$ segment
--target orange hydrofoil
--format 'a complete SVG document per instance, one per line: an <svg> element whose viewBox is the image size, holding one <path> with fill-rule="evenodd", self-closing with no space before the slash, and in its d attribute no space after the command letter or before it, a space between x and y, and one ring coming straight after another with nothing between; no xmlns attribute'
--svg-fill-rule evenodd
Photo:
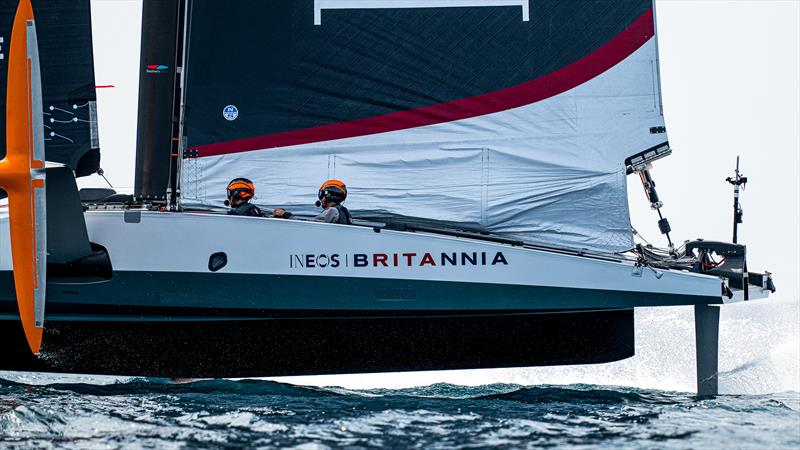
<svg viewBox="0 0 800 450"><path fill-rule="evenodd" d="M14 280L17 300L22 325L32 353L38 353L42 342L46 277L46 232L44 146L41 81L35 23L30 0L22 0L19 4L13 25L11 38L8 71L6 117L6 157L0 161L0 187L7 192L9 205L9 226L10 230Z"/></svg>

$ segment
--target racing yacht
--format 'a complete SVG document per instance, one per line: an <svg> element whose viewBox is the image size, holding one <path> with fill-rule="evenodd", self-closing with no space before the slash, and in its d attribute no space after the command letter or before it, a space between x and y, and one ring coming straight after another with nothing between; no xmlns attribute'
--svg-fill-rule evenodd
<svg viewBox="0 0 800 450"><path fill-rule="evenodd" d="M244 377L605 363L634 355L634 308L693 304L696 317L699 394L716 394L719 304L765 297L775 289L770 274L747 271L745 245L701 240L673 244L649 168L671 153L661 103L655 14L652 0L614 0L580 3L545 0L396 1L301 0L289 2L219 2L208 0L144 0L136 178L133 196L106 190L78 190L75 178L100 170L88 0L2 1L0 29L9 55L1 60L5 86L5 158L0 163L0 184L10 197L0 220L0 369L168 377ZM634 244L625 178L639 175L669 246L664 249ZM312 212L315 187L331 177L347 181L353 226L301 220ZM286 206L299 220L225 215L225 184L238 176L254 180L258 206Z"/></svg>

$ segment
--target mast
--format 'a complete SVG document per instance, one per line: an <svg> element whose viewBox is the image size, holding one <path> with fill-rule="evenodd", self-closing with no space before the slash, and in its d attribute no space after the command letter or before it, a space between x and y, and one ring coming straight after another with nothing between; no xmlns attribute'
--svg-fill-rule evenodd
<svg viewBox="0 0 800 450"><path fill-rule="evenodd" d="M174 179L177 175L177 169L173 169L173 154L177 154L178 144L180 101L178 96L180 88L180 65L183 55L183 27L185 7L185 0L145 0L143 4L140 83L139 92L139 106L134 197L143 201L165 204L175 195L167 192L176 192Z"/></svg>
<svg viewBox="0 0 800 450"><path fill-rule="evenodd" d="M190 4L191 0L179 0L179 10L178 37L176 44L176 61L180 62L176 69L175 84L173 102L173 115L169 173L169 184L167 190L167 208L172 211L180 211L180 173L183 150L185 149L184 124L184 102L185 98L184 89L186 76L186 65L188 54L189 42L187 38L189 31Z"/></svg>

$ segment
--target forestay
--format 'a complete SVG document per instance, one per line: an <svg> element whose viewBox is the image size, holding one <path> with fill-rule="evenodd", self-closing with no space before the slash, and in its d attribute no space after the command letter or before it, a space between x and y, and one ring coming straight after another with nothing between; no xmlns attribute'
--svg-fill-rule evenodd
<svg viewBox="0 0 800 450"><path fill-rule="evenodd" d="M180 177L184 206L222 205L228 180L242 176L254 180L258 205L283 206L297 213L314 212L317 186L329 177L343 180L349 187L348 207L355 216L432 223L504 234L552 245L608 252L632 247L624 158L667 141L661 107L654 15L651 0L563 1L438 0L425 3L389 0L313 0L247 3L195 0L191 3L186 74L186 148Z"/></svg>

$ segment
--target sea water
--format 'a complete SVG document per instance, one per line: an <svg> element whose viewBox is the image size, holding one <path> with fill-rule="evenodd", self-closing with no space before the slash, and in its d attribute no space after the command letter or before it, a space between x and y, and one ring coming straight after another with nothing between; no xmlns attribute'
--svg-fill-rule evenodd
<svg viewBox="0 0 800 450"><path fill-rule="evenodd" d="M800 302L766 302L724 307L720 329L720 396L705 398L694 396L693 318L691 308L636 310L636 357L604 365L417 373L285 378L270 380L197 380L178 383L167 380L0 372L0 446L19 448L342 448L392 447L397 448L526 448L555 446L573 448L800 448Z"/></svg>

